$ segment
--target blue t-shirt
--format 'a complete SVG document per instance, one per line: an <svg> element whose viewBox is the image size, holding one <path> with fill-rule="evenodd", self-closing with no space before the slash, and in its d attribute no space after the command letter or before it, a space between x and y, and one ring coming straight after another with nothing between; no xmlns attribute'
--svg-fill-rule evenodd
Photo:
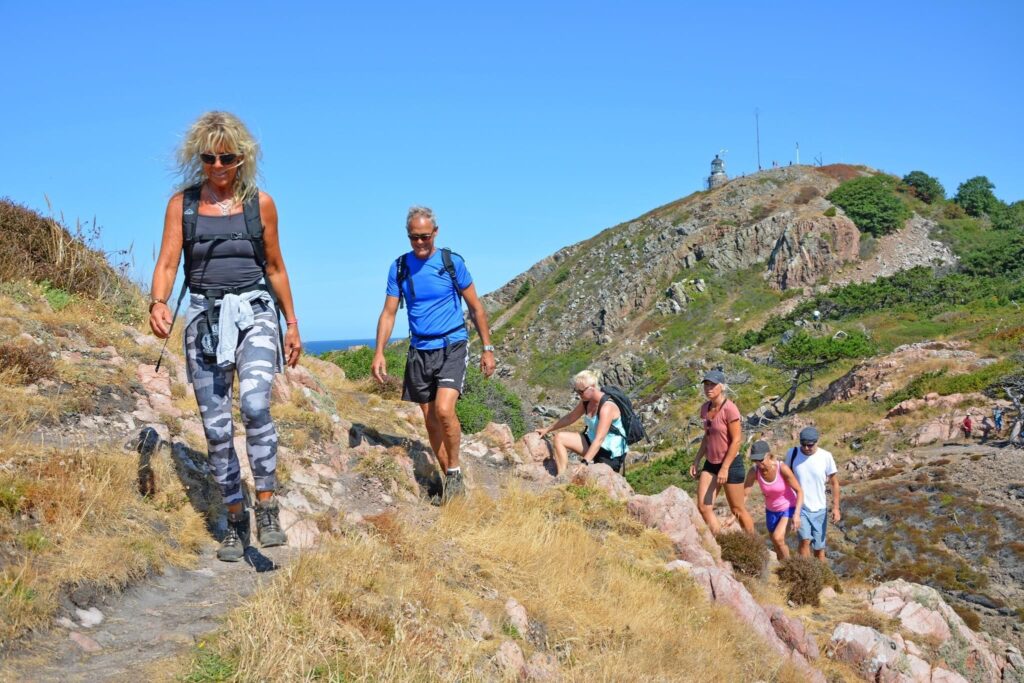
<svg viewBox="0 0 1024 683"><path fill-rule="evenodd" d="M441 250L437 249L427 260L420 259L411 251L406 255L407 275L403 283L403 288L412 338L411 343L414 348L424 350L443 348L447 344L469 339L465 328L461 299L444 265ZM452 259L460 292L474 283L461 256L452 252ZM396 297L400 296L397 281L397 263L393 261L389 269L386 295ZM420 339L417 335L430 336L441 335L461 325L463 329L458 329L446 338ZM412 280L413 295L408 284Z"/></svg>

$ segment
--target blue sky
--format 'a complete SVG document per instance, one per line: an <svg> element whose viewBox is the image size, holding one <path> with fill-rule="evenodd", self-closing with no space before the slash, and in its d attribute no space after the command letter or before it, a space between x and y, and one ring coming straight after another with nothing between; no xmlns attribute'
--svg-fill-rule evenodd
<svg viewBox="0 0 1024 683"><path fill-rule="evenodd" d="M1022 3L698 3L590 2L566 3L250 3L0 2L0 60L4 95L0 113L0 195L45 211L45 196L68 221L97 219L105 250L133 247L134 273L148 286L167 199L174 188L173 153L185 129L204 110L225 109L242 116L263 144L263 185L279 205L282 243L305 340L373 336L389 263L408 247L403 224L406 208L415 202L435 207L441 227L440 242L465 256L480 292L490 291L559 248L698 189L714 153L724 148L730 175L756 170L753 109L760 109L762 163L789 163L799 141L802 161L863 163L901 175L918 168L939 177L951 195L965 178L984 173L1004 200L1024 199L1023 54L1016 34L1024 23Z"/></svg>

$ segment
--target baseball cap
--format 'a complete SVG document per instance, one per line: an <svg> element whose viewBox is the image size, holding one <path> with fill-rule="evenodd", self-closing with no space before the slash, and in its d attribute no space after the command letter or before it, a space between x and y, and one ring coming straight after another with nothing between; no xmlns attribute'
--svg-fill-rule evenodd
<svg viewBox="0 0 1024 683"><path fill-rule="evenodd" d="M762 461L770 451L769 443L763 440L760 440L753 443L750 449L748 457L751 461L755 462Z"/></svg>
<svg viewBox="0 0 1024 683"><path fill-rule="evenodd" d="M717 384L724 384L726 380L725 374L719 370L710 370L704 374L702 381L708 381Z"/></svg>
<svg viewBox="0 0 1024 683"><path fill-rule="evenodd" d="M817 442L819 439L819 433L817 429L813 427L807 427L800 431L799 438L800 442Z"/></svg>

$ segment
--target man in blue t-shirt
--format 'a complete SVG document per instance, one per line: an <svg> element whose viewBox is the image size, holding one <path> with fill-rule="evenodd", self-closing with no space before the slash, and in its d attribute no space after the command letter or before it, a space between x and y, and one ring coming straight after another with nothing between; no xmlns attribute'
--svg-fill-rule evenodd
<svg viewBox="0 0 1024 683"><path fill-rule="evenodd" d="M391 264L388 276L385 303L378 322L372 372L377 381L383 383L388 372L383 350L391 334L401 298L406 302L410 331L410 346L404 373L402 400L418 403L422 410L431 445L445 474L444 488L439 502L444 503L466 492L459 463L461 428L454 406L462 391L468 360L468 334L463 316L462 299L467 303L470 316L483 344L480 366L484 376L490 377L496 367L485 311L463 259L457 254L436 249L434 245L438 229L433 210L415 205L408 212L406 230L413 249Z"/></svg>

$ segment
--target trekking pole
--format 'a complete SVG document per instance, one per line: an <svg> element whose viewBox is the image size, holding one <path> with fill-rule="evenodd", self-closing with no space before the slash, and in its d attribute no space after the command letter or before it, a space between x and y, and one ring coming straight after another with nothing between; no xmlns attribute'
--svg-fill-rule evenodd
<svg viewBox="0 0 1024 683"><path fill-rule="evenodd" d="M174 327L186 289L187 283L187 279L183 283L181 292L180 292L172 318L172 321L166 338L162 346L161 351L155 366L155 372L158 373L162 362L162 359L166 350L170 337L173 332Z"/></svg>

